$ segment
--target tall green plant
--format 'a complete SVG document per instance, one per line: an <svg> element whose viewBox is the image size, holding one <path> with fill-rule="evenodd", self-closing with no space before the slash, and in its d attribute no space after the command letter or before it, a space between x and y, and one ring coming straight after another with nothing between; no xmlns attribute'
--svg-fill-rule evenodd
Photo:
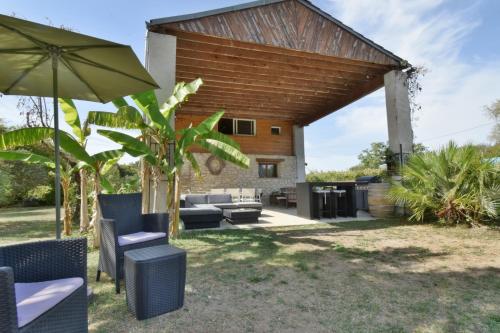
<svg viewBox="0 0 500 333"><path fill-rule="evenodd" d="M413 155L402 169L402 183L394 185L389 195L397 204L408 206L412 212L410 219L417 221L423 221L427 219L436 219L446 223L465 223L473 225L498 218L500 187L500 169L490 161L484 158L479 150L470 145L459 147L451 141L447 146L437 151Z"/></svg>
<svg viewBox="0 0 500 333"><path fill-rule="evenodd" d="M86 232L90 224L94 232L94 246L99 246L99 221L101 217L100 210L97 200L97 195L101 193L102 188L108 192L115 192L108 180L104 176L115 163L123 156L123 152L119 150L111 150L96 154L84 159L79 159L80 187L80 231ZM83 150L86 150L88 139L91 134L88 120L81 123L79 115L74 102L70 99L59 98L59 103L64 114L66 123L71 127L75 140ZM92 175L93 179L93 198L92 217L89 225L88 208L87 181L89 171Z"/></svg>
<svg viewBox="0 0 500 333"><path fill-rule="evenodd" d="M84 145L83 145L69 133L59 130L60 136L60 145L64 152L70 155L74 160L78 161L77 168L79 170L84 169L93 171L94 184L94 191L97 195L103 188L112 193L113 190L106 178L102 175L124 154L121 150L112 150L90 155L86 150ZM35 127L31 128L23 128L4 133L0 137L0 150L5 150L15 148L28 146L51 140L54 136L54 129L47 127ZM94 232L94 246L99 246L99 212L96 205L93 209L98 213L94 213L95 217L92 224Z"/></svg>
<svg viewBox="0 0 500 333"><path fill-rule="evenodd" d="M70 185L72 176L75 171L75 168L71 166L66 158L62 158L61 161L61 185L63 197L63 208L64 212L63 227L63 232L66 236L70 236L72 231L72 211L70 205ZM8 161L20 161L31 164L41 164L51 169L55 169L55 163L52 159L42 155L35 154L31 152L23 151L0 151L0 159Z"/></svg>
<svg viewBox="0 0 500 333"><path fill-rule="evenodd" d="M118 128L135 128L141 130L141 136L135 137L116 131L102 130L97 132L123 146L122 150L133 156L142 158L148 165L153 179L154 193L154 211L157 211L156 198L161 175L166 175L168 180L167 203L171 219L170 233L173 237L177 236L179 229L179 216L182 166L187 162L191 164L196 173L200 175L200 167L190 149L194 146L201 147L216 156L241 167L248 168L249 160L240 150L239 145L233 140L215 130L216 125L225 112L219 111L202 121L199 125L175 130L172 125L175 113L180 111L181 105L186 102L189 96L196 93L203 82L200 78L187 84L182 82L176 85L172 96L160 107L155 94L151 91L131 96L140 111L130 106L122 99L115 101L115 105L119 107L116 114L100 112L93 112L89 114L89 122L99 125ZM150 149L150 143L156 144L157 149ZM173 145L173 149L168 148Z"/></svg>

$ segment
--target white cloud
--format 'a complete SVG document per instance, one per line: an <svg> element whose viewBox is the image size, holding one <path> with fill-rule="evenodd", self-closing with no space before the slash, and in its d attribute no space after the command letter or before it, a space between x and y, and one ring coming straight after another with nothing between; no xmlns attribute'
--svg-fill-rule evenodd
<svg viewBox="0 0 500 333"><path fill-rule="evenodd" d="M418 113L415 125L415 133L418 141L424 140L424 144L434 147L441 145L452 139L460 143L471 142L486 142L489 128L484 126L468 131L464 130L491 122L483 113L482 108L500 96L496 87L500 87L500 58L491 62L482 61L480 57L475 57L471 65L461 58L461 52L466 45L468 36L481 24L476 12L478 1L470 2L467 7L456 9L454 1L421 0L417 1L399 0L388 0L382 5L381 1L365 0L353 0L349 1L329 0L331 14L346 24L415 65L423 65L430 71L422 80L423 90L417 101L422 105L422 111ZM331 116L336 125L350 126L352 130L343 132L335 139L330 140L331 145L315 145L311 142L312 149L307 150L309 166L313 169L325 169L324 164L318 165L308 157L328 155L327 149L335 150L342 145L359 145L356 153L352 153L351 158L371 142L362 143L358 141L352 142L356 135L365 135L370 132L373 137L386 138L385 103L382 92L377 92L374 97L368 97L368 103L356 103L347 109ZM331 169L339 169L351 166L347 161L352 160L344 156L332 161Z"/></svg>

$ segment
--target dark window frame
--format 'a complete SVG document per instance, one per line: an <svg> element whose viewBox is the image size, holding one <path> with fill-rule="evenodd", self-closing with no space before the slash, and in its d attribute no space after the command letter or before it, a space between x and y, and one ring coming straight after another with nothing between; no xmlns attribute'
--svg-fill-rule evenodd
<svg viewBox="0 0 500 333"><path fill-rule="evenodd" d="M259 178L278 178L278 163L276 162L258 162L258 170Z"/></svg>
<svg viewBox="0 0 500 333"><path fill-rule="evenodd" d="M277 136L281 135L282 131L282 128L279 126L271 126L271 135L276 136ZM277 133L274 132L274 130L277 130Z"/></svg>

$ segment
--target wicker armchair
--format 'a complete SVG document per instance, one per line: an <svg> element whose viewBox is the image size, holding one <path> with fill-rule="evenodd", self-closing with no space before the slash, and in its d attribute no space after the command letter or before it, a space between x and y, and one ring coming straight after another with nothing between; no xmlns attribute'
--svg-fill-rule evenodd
<svg viewBox="0 0 500 333"><path fill-rule="evenodd" d="M87 297L87 240L83 239L51 240L0 247L0 332L88 332Z"/></svg>
<svg viewBox="0 0 500 333"><path fill-rule="evenodd" d="M98 199L102 215L100 236L101 238L99 260L96 281L100 281L100 273L105 272L115 280L116 293L120 293L120 280L124 275L123 269L124 263L124 252L131 250L165 244L168 244L168 214L164 213L152 214L141 214L142 200L142 193L134 193L128 194L99 195Z"/></svg>

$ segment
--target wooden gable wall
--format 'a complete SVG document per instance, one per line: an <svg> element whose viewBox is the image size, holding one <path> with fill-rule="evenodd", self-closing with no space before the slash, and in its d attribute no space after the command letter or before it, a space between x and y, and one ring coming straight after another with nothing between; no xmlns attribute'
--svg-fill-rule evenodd
<svg viewBox="0 0 500 333"><path fill-rule="evenodd" d="M235 40L280 47L338 57L364 61L385 65L399 66L397 61L344 28L295 0L288 0L281 2L189 20L164 24L163 28L203 34Z"/></svg>

